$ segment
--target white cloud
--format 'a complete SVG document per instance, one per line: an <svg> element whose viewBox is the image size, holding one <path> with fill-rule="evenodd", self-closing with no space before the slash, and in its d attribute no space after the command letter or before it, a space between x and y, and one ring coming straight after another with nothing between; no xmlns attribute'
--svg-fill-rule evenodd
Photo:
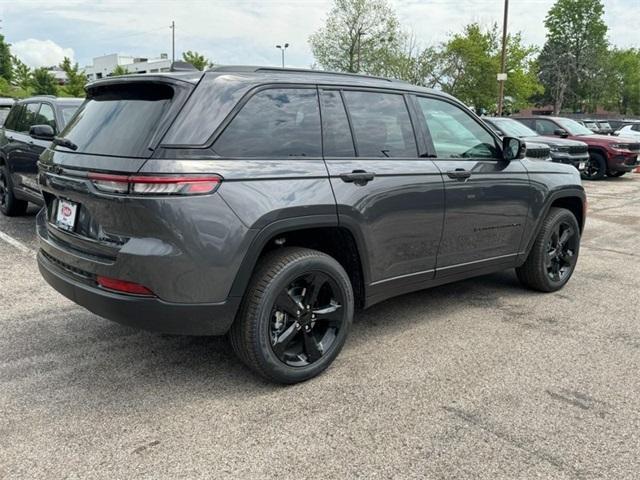
<svg viewBox="0 0 640 480"><path fill-rule="evenodd" d="M29 39L18 41L12 44L11 49L13 54L29 66L34 68L43 67L47 67L60 64L65 57L69 57L73 62L74 56L74 51L70 48L64 48L51 40L41 40L30 38Z"/></svg>

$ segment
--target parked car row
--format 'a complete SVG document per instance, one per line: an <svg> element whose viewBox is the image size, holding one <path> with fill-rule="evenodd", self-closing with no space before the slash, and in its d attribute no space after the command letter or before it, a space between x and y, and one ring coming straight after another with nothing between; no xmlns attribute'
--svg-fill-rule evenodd
<svg viewBox="0 0 640 480"><path fill-rule="evenodd" d="M43 202L37 179L37 164L40 154L51 144L56 134L62 130L81 104L84 99L66 98L58 98L50 96L43 96L22 100L13 104L0 131L0 212L9 216L24 214L30 201L40 206Z"/></svg>
<svg viewBox="0 0 640 480"><path fill-rule="evenodd" d="M591 180L599 180L606 176L617 177L634 170L639 164L640 142L629 138L595 134L590 130L572 119L560 117L540 116L530 117L513 117L518 121L528 126L543 135L552 135L563 138L580 141L587 144L589 153L589 160L583 172L583 178Z"/></svg>

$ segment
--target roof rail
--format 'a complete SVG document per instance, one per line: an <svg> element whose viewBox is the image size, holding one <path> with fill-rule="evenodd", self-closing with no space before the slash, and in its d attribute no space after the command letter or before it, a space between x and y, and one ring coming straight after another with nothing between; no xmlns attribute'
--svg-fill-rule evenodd
<svg viewBox="0 0 640 480"><path fill-rule="evenodd" d="M265 67L255 66L239 66L228 65L224 66L216 66L206 71L221 72L252 73L258 72L281 73L305 73L335 76L345 76L359 78L366 78L392 82L397 81L385 77L343 72L333 72L329 71L294 68Z"/></svg>

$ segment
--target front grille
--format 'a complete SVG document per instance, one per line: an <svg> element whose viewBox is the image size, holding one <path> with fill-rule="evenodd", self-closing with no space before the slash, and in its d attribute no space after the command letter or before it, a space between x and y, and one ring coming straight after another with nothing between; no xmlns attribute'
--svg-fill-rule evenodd
<svg viewBox="0 0 640 480"><path fill-rule="evenodd" d="M41 254L49 261L61 269L75 276L80 277L85 280L94 280L95 276L89 272L82 270L67 264L55 258L43 250L40 250Z"/></svg>
<svg viewBox="0 0 640 480"><path fill-rule="evenodd" d="M633 144L628 144L628 149L632 151L640 151L640 143L631 143Z"/></svg>
<svg viewBox="0 0 640 480"><path fill-rule="evenodd" d="M549 149L531 148L533 149L527 149L527 157L532 158L546 158L548 157L550 152Z"/></svg>
<svg viewBox="0 0 640 480"><path fill-rule="evenodd" d="M570 146L569 149L569 153L572 154L580 154L587 153L588 149L589 148L585 145L583 146Z"/></svg>

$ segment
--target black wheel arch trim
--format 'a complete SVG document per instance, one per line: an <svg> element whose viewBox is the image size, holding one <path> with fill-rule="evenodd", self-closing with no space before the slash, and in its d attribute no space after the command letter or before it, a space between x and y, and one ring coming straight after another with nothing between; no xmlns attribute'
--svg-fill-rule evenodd
<svg viewBox="0 0 640 480"><path fill-rule="evenodd" d="M538 235L546 217L555 201L564 198L577 198L582 202L583 208L583 212L582 219L576 219L579 223L581 235L583 233L586 217L586 213L585 209L586 205L586 194L583 188L571 187L567 187L552 191L548 194L540 213L536 221L535 226L529 238L522 256L519 260L519 263L524 262L529 254L537 236Z"/></svg>
<svg viewBox="0 0 640 480"><path fill-rule="evenodd" d="M358 229L350 225L339 222L336 214L321 214L295 217L274 221L256 232L247 250L230 290L229 297L240 297L244 295L261 253L271 240L278 235L306 229L329 227L341 227L349 231L355 240L361 263L365 290L369 280L369 270L365 245Z"/></svg>

